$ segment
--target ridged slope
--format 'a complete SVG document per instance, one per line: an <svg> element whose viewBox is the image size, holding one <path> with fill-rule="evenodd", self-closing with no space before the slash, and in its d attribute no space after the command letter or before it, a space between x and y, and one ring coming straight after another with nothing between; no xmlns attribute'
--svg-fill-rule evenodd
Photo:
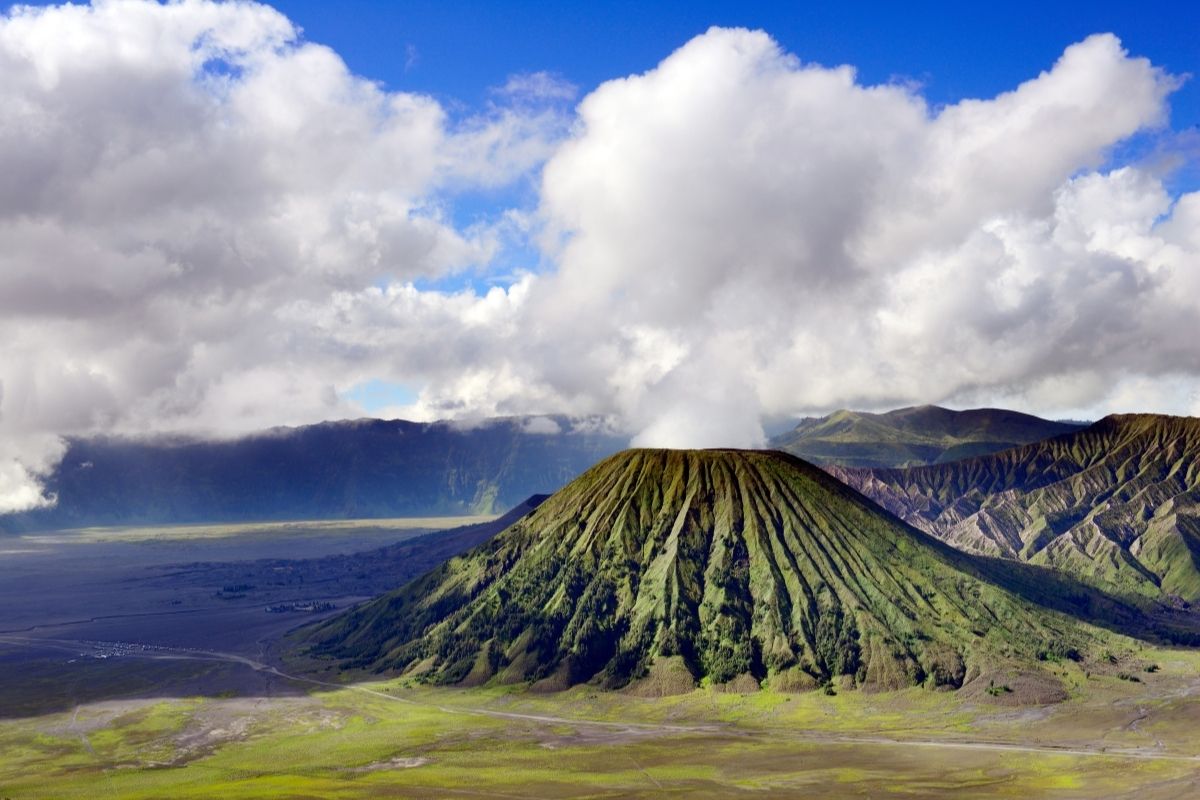
<svg viewBox="0 0 1200 800"><path fill-rule="evenodd" d="M1068 619L1028 603L980 577L969 558L900 523L817 468L779 452L633 450L606 459L489 542L399 590L318 626L309 636L315 654L344 660L342 666L419 674L441 683L545 680L553 687L588 681L617 687L645 673L654 663L677 656L694 678L720 683L748 674L777 686L804 686L847 674L862 686L893 687L922 683L955 686L995 659L1034 659L1038 651L1066 653L1087 646L1089 635Z"/></svg>
<svg viewBox="0 0 1200 800"><path fill-rule="evenodd" d="M939 463L991 453L1075 431L1079 425L1050 421L1017 412L999 409L979 409L956 411L935 406L919 406L878 414L842 410L825 417L805 419L792 430L773 439L772 446L819 464L863 468L884 468Z"/></svg>
<svg viewBox="0 0 1200 800"><path fill-rule="evenodd" d="M995 454L948 464L896 470L850 470L831 468L830 472L908 522L964 550L1008 557L1058 567L1102 584L1148 595L1164 593L1191 601L1200 600L1200 419L1151 415L1112 415L1079 432Z"/></svg>
<svg viewBox="0 0 1200 800"><path fill-rule="evenodd" d="M532 494L554 492L603 457L624 448L626 439L603 431L602 420L559 417L516 417L485 420L472 426L444 422L430 423L363 419L267 431L231 440L101 437L71 439L63 460L45 482L45 488L58 499L53 507L0 517L0 531L22 531L87 526L265 520L484 514L503 511Z"/></svg>

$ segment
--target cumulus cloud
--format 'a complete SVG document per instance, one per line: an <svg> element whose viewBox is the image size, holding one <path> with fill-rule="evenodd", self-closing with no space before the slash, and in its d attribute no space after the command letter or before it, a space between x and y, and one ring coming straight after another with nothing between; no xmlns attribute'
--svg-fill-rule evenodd
<svg viewBox="0 0 1200 800"><path fill-rule="evenodd" d="M393 91L350 73L334 51L302 39L290 21L266 6L244 3L111 1L13 12L0 19L0 453L0 510L49 502L35 481L61 455L61 434L179 430L228 432L362 414L347 397L353 387L377 380L414 388L418 399L394 412L417 418L559 413L612 415L641 445L756 445L763 419L835 407L999 400L1035 411L1106 408L1140 400L1142 409L1195 410L1200 348L1194 337L1200 294L1200 193L1173 196L1162 183L1169 152L1146 164L1109 164L1115 143L1168 128L1168 97L1179 82L1103 34L1070 46L1049 69L1004 94L932 109L913 85L862 86L852 68L806 64L761 32L714 29L686 44L649 72L604 83L567 112L574 88L546 73L514 77L474 116L455 117L430 97ZM455 193L538 180L537 208L504 209L467 229L452 224ZM486 292L421 289L464 270L498 284ZM512 244L540 251L525 273L497 253Z"/></svg>
<svg viewBox="0 0 1200 800"><path fill-rule="evenodd" d="M353 414L338 391L389 369L376 351L318 335L354 292L373 302L372 288L438 278L489 261L497 243L486 223L464 232L446 220L446 193L520 179L545 158L562 125L561 113L524 97L518 110L498 101L474 116L456 119L430 97L388 90L349 72L336 52L302 39L291 21L267 6L244 2L109 0L88 6L16 7L0 18L0 235L0 440L0 510L45 502L32 478L53 464L60 434L175 429L225 432ZM441 302L450 313L462 310L464 300L431 295L421 310ZM388 320L405 328L420 321Z"/></svg>
<svg viewBox="0 0 1200 800"><path fill-rule="evenodd" d="M573 395L592 375L608 376L609 406L631 420L645 443L751 444L762 439L759 418L846 405L873 406L1007 395L1036 410L1096 407L1125 379L1200 373L1200 347L1191 335L1198 320L1197 194L1172 199L1157 175L1131 165L1104 169L1112 145L1167 123L1167 98L1179 82L1141 58L1130 57L1112 35L1098 35L1069 47L1054 66L1003 95L932 109L911 86L862 86L849 66L830 69L802 63L761 32L715 29L687 44L649 73L604 84L581 103L578 135L561 147L545 169L542 207L560 268L530 291L534 325L574 337L544 355L556 386Z"/></svg>

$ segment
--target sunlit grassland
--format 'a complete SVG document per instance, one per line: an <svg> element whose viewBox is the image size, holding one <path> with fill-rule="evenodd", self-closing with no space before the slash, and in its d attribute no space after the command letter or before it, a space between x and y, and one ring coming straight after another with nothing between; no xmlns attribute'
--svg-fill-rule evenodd
<svg viewBox="0 0 1200 800"><path fill-rule="evenodd" d="M495 796L542 797L656 796L665 793L722 796L753 790L770 794L807 793L813 796L1026 797L1186 797L1200 764L1188 758L1200 754L1200 653L1146 650L1160 670L1135 683L1109 675L1079 675L1079 689L1065 703L1044 707L1007 707L921 689L882 693L725 694L709 689L675 697L647 699L581 687L559 694L537 694L518 688L438 689L391 681L288 698L192 698L106 702L84 706L73 712L0 722L0 798L390 797Z"/></svg>

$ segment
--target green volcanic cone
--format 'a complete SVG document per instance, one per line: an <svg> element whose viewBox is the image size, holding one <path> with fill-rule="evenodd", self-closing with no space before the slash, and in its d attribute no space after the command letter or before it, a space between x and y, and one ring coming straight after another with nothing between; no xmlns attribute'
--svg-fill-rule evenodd
<svg viewBox="0 0 1200 800"><path fill-rule="evenodd" d="M1035 662L1039 654L1074 655L1092 646L1096 634L1067 617L1041 608L983 577L972 560L895 519L843 484L801 460L779 452L631 450L604 460L492 540L406 586L310 630L311 653L341 660L343 666L410 674L441 683L539 681L552 688L588 681L613 688L627 684L666 664L710 683L765 681L774 687L811 687L833 679L872 689L914 685L954 687L998 663Z"/></svg>

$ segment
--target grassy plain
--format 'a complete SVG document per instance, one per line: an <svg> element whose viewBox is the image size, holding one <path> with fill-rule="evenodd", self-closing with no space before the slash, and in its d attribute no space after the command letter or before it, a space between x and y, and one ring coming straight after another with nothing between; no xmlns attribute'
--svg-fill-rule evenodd
<svg viewBox="0 0 1200 800"><path fill-rule="evenodd" d="M1200 652L1147 649L1138 656L1159 669L1139 674L1136 682L1066 663L1061 667L1073 690L1070 700L1051 706L1010 706L1001 698L915 689L882 693L726 694L709 688L674 697L649 699L579 687L564 693L540 694L515 688L436 689L399 681L324 687L294 696L133 699L88 703L61 713L0 721L0 798L208 798L526 797L761 796L972 798L1181 798L1200 793Z"/></svg>

